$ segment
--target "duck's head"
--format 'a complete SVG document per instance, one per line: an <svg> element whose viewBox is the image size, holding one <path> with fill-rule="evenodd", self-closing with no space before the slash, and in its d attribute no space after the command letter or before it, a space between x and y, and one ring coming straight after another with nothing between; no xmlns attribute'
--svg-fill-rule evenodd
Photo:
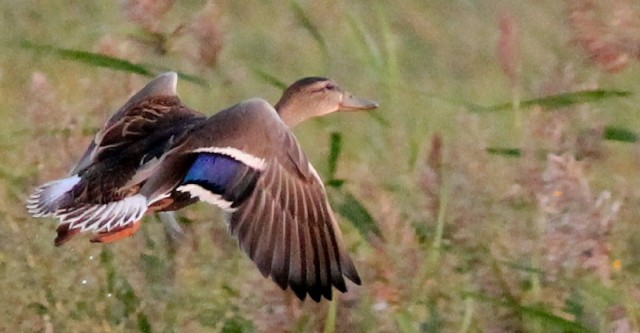
<svg viewBox="0 0 640 333"><path fill-rule="evenodd" d="M275 107L282 119L289 127L293 127L309 118L325 115L337 111L350 111L369 110L377 108L378 104L373 101L356 97L343 90L333 81L329 79L320 77L307 77L297 81L287 88L278 102Z"/></svg>

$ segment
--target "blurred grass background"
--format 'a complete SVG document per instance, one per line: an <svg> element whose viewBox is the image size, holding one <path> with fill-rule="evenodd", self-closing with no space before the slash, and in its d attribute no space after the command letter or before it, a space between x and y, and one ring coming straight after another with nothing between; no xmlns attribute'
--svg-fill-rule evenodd
<svg viewBox="0 0 640 333"><path fill-rule="evenodd" d="M639 126L637 85L640 38L640 8L632 1L579 0L520 2L490 1L300 1L271 3L260 1L144 1L98 2L9 0L0 3L0 92L1 96L0 227L0 332L621 332L640 331L640 223L639 148L635 134ZM331 303L300 302L264 278L229 237L218 210L202 203L179 213L187 235L178 243L169 240L157 219L149 216L140 234L112 245L94 245L81 237L59 249L53 246L55 222L29 218L23 204L34 186L66 174L105 119L150 78L61 55L55 48L90 52L127 60L155 73L170 69L193 75L207 84L181 80L178 90L185 104L209 114L252 96L277 101L284 85L304 76L330 76L353 94L377 100L382 107L370 114L338 114L304 124L295 130L315 166L330 185L330 197L343 216L340 221L351 253L365 281ZM561 107L550 103L525 103L530 99L598 88L606 92L590 99L578 98ZM23 42L49 46L49 51L26 46ZM370 218L375 227L360 224Z"/></svg>

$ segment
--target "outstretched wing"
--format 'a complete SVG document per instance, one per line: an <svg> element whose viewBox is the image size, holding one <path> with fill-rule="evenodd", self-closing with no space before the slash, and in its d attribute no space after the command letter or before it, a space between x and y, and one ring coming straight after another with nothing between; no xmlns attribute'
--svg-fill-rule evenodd
<svg viewBox="0 0 640 333"><path fill-rule="evenodd" d="M293 135L287 135L280 155L267 161L266 166L256 185L256 190L230 215L230 230L233 235L237 236L241 247L256 264L264 276L270 276L283 289L290 287L301 300L307 295L318 302L322 296L332 300L332 285L342 292L347 291L343 276L360 285L360 279L351 259L345 250L340 229L333 212L328 202L326 192L320 179L302 151Z"/></svg>
<svg viewBox="0 0 640 333"><path fill-rule="evenodd" d="M157 131L170 127L174 127L185 121L193 119L205 119L204 115L188 108L181 103L176 91L177 79L177 73L170 72L159 76L148 84L131 98L107 121L99 132L95 135L94 139L80 160L70 173L73 174L79 173L97 161L107 158L128 146L136 143Z"/></svg>

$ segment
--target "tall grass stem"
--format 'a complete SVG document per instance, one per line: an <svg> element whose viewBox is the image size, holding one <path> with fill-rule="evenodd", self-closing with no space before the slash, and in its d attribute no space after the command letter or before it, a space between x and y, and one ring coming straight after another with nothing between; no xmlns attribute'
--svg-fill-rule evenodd
<svg viewBox="0 0 640 333"><path fill-rule="evenodd" d="M323 332L324 333L331 333L335 332L336 321L337 313L337 307L339 295L336 293L335 295L334 293L334 298L329 304L327 315L325 322L325 326Z"/></svg>

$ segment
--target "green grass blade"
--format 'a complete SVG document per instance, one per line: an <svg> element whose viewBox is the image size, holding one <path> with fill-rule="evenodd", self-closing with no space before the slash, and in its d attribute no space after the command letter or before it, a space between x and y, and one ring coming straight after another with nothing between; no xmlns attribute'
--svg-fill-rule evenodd
<svg viewBox="0 0 640 333"><path fill-rule="evenodd" d="M43 304L41 303L36 302L32 302L26 305L26 307L27 309L34 310L35 313L41 316L49 313L49 308Z"/></svg>
<svg viewBox="0 0 640 333"><path fill-rule="evenodd" d="M383 52L373 36L365 27L365 26L358 16L350 12L348 14L348 22L351 29L354 34L355 40L353 49L364 50L364 54L368 61L370 66L374 68L385 78L385 82L395 84L394 82L398 82L399 72L396 61L397 57L391 41L391 33L387 31L388 34L386 42L387 51L390 55L388 56L389 60L385 59ZM388 120L381 114L379 110L376 110L366 113L380 124L386 128L391 126ZM383 22L382 29L392 30L387 26L386 21L382 19L384 16L379 14Z"/></svg>
<svg viewBox="0 0 640 333"><path fill-rule="evenodd" d="M346 183L346 181L342 179L337 179L333 178L335 179L330 179L325 182L325 185L328 187L339 189L340 188Z"/></svg>
<svg viewBox="0 0 640 333"><path fill-rule="evenodd" d="M570 297L566 299L565 304L565 311L574 316L578 320L582 320L586 319L585 316L585 311L582 298L581 299L580 293L573 291L570 296Z"/></svg>
<svg viewBox="0 0 640 333"><path fill-rule="evenodd" d="M53 55L65 60L73 61L83 63L91 66L138 74L143 76L152 77L161 72L167 71L167 69L160 69L156 66L145 65L133 63L126 60L105 55L86 51L61 48L48 45L38 44L28 41L21 41L18 46L27 49L34 50L34 51ZM181 72L177 72L180 78L184 80L205 87L209 86L207 81L197 76Z"/></svg>
<svg viewBox="0 0 640 333"><path fill-rule="evenodd" d="M621 142L626 143L635 143L640 140L640 136L636 133L626 128L614 126L606 126L604 131L603 138L604 140ZM521 157L522 153L521 149L517 148L489 147L484 150L491 154L504 156L511 157Z"/></svg>
<svg viewBox="0 0 640 333"><path fill-rule="evenodd" d="M374 39L367 31L364 27L364 25L358 17L353 14L349 13L348 18L348 22L350 26L356 37L356 41L359 45L359 49L367 50L367 54L370 64L374 67L379 70L383 69L384 64L384 60L380 49L375 42Z"/></svg>
<svg viewBox="0 0 640 333"><path fill-rule="evenodd" d="M149 319L143 312L139 312L137 316L138 322L138 330L142 333L151 333L153 332L151 324Z"/></svg>
<svg viewBox="0 0 640 333"><path fill-rule="evenodd" d="M97 67L102 67L122 71L134 73L150 77L154 75L149 69L141 65L132 63L126 60L95 53L84 51L70 49L60 48L48 45L37 44L27 41L22 41L19 45L23 48L54 55L66 60L69 60L83 63Z"/></svg>
<svg viewBox="0 0 640 333"><path fill-rule="evenodd" d="M335 178L335 174L337 170L337 166L339 157L342 149L342 137L341 133L337 132L332 132L330 135L330 150L328 162L328 179L332 180Z"/></svg>
<svg viewBox="0 0 640 333"><path fill-rule="evenodd" d="M464 333L468 332L471 326L473 318L474 312L474 303L472 298L470 297L466 297L465 300L464 305L465 303L465 309L463 318L459 333Z"/></svg>
<svg viewBox="0 0 640 333"><path fill-rule="evenodd" d="M483 302L490 303L498 306L507 307L525 316L539 320L544 324L555 328L562 332L591 333L595 333L596 331L577 322L568 320L552 313L539 306L531 306L523 305L510 301L489 297L485 295L476 293L468 293L468 296Z"/></svg>
<svg viewBox="0 0 640 333"><path fill-rule="evenodd" d="M431 246L431 250L428 259L428 263L434 266L440 260L442 241L444 233L444 226L445 226L448 203L450 197L448 188L445 183L441 188L439 193L439 197L440 203L438 208L437 223L434 237Z"/></svg>
<svg viewBox="0 0 640 333"><path fill-rule="evenodd" d="M488 153L496 155L500 155L510 157L521 157L522 153L520 149L516 148L507 148L493 147L489 147L485 149Z"/></svg>
<svg viewBox="0 0 640 333"><path fill-rule="evenodd" d="M638 134L632 131L625 128L613 126L605 126L604 139L606 140L624 142L629 143L633 143L638 142L639 139Z"/></svg>
<svg viewBox="0 0 640 333"><path fill-rule="evenodd" d="M254 68L253 70L254 74L258 76L261 80L279 89L284 90L289 86L282 80L281 80L273 75L264 70L258 68Z"/></svg>
<svg viewBox="0 0 640 333"><path fill-rule="evenodd" d="M337 307L338 301L338 294L335 294L333 300L329 302L329 307L327 311L327 316L325 320L325 326L323 332L324 333L334 333L336 328Z"/></svg>
<svg viewBox="0 0 640 333"><path fill-rule="evenodd" d="M237 314L225 320L220 331L222 333L250 333L255 332L255 327L253 322Z"/></svg>
<svg viewBox="0 0 640 333"><path fill-rule="evenodd" d="M311 35L320 48L324 55L328 56L327 45L318 28L316 27L305 13L300 4L296 0L292 4L292 9L297 19L304 29L308 31Z"/></svg>
<svg viewBox="0 0 640 333"><path fill-rule="evenodd" d="M336 189L332 194L332 205L338 213L347 219L359 232L364 238L369 240L372 235L383 238L380 230L377 224L369 212L359 200L354 195L342 187L341 189Z"/></svg>
<svg viewBox="0 0 640 333"><path fill-rule="evenodd" d="M582 91L566 93L550 96L522 101L520 105L521 108L526 108L538 105L546 109L555 109L585 103L597 102L613 98L628 97L632 95L631 92L614 90L591 90L587 91ZM475 105L470 105L468 109L472 112L488 112L508 110L512 108L512 102L505 103L486 107Z"/></svg>

